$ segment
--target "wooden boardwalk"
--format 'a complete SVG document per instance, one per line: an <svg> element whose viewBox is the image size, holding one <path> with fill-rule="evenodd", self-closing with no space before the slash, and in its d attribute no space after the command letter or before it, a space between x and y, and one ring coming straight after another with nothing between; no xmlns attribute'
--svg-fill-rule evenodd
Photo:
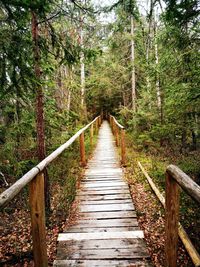
<svg viewBox="0 0 200 267"><path fill-rule="evenodd" d="M57 252L57 257L54 262L54 266L72 266L77 267L82 266L86 267L121 266L150 266L149 258L143 238L143 233L139 228L133 203L130 194L128 186L123 179L123 174L119 164L119 160L117 153L113 136L107 121L104 121L100 129L97 146L93 157L88 164L84 179L82 180L81 187L77 194L77 198L80 203L79 210L79 218L77 222L63 233L59 234Z"/></svg>

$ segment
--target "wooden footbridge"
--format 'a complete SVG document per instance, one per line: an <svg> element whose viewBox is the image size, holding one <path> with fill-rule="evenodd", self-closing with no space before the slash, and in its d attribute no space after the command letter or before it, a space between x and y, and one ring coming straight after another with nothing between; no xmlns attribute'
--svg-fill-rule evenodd
<svg viewBox="0 0 200 267"><path fill-rule="evenodd" d="M46 167L66 149L79 137L80 143L80 152L81 164L86 167L85 174L77 193L76 200L79 204L78 207L78 218L75 223L58 235L57 254L54 266L80 266L84 267L117 266L151 266L151 264L146 246L145 247L144 236L138 225L135 209L130 195L129 188L123 177L123 171L121 167L125 164L125 132L124 127L119 124L113 116L110 116L108 121L103 120L102 116L99 116L86 126L80 130L64 144L33 168L14 184L0 195L0 208L6 205L29 183L31 220L32 224L33 248L35 267L48 267L45 227L44 184L44 177L43 173ZM172 267L176 266L176 256L178 235L179 231L178 222L178 185L180 186L200 204L200 187L179 169L172 165L167 168L166 189L166 199L165 204L162 196L160 198L166 207L166 266ZM86 166L86 162L84 139L84 134L90 128L90 143L93 144L93 134L99 130L97 146L91 159ZM200 258L197 252L193 251L191 252L195 266L200 266ZM119 158L117 148L120 144L121 150L121 159Z"/></svg>
<svg viewBox="0 0 200 267"><path fill-rule="evenodd" d="M58 236L58 246L57 259L54 263L54 266L123 266L148 266L147 258L148 254L143 239L143 233L139 228L134 207L127 184L124 180L122 170L120 166L115 145L115 141L107 121L104 121L100 129L97 146L93 157L88 163L84 179L82 181L81 186L77 194L77 199L79 203L79 218L77 222Z"/></svg>

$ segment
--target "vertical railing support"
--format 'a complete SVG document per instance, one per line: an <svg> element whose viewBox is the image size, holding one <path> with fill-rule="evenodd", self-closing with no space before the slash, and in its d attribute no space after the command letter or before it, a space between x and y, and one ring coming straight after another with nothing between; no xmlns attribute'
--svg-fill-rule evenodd
<svg viewBox="0 0 200 267"><path fill-rule="evenodd" d="M99 116L98 119L98 127L102 126L101 125L101 116Z"/></svg>
<svg viewBox="0 0 200 267"><path fill-rule="evenodd" d="M80 138L80 154L81 162L81 166L84 166L82 167L86 166L86 162L85 149L84 137L84 133L81 133Z"/></svg>
<svg viewBox="0 0 200 267"><path fill-rule="evenodd" d="M126 159L126 155L125 140L125 129L121 129L121 161L122 165L125 165Z"/></svg>
<svg viewBox="0 0 200 267"><path fill-rule="evenodd" d="M116 146L119 146L119 130L117 126L116 126L115 130L116 142Z"/></svg>
<svg viewBox="0 0 200 267"><path fill-rule="evenodd" d="M114 120L112 116L111 119L111 128L114 135L115 127Z"/></svg>
<svg viewBox="0 0 200 267"><path fill-rule="evenodd" d="M178 234L178 230L179 208L179 187L177 183L170 174L166 173L166 201L165 199L166 207L166 213L165 224L166 238L165 245L166 255L166 259L167 267L175 267L178 265L176 264L177 258L177 250Z"/></svg>
<svg viewBox="0 0 200 267"><path fill-rule="evenodd" d="M93 145L93 139L94 131L94 127L92 123L90 130L90 142L91 148Z"/></svg>
<svg viewBox="0 0 200 267"><path fill-rule="evenodd" d="M30 198L29 196L30 207L31 217L32 231L33 243L34 265L36 267L48 267L47 252L46 239L45 214L45 210L44 189L44 173L40 173L30 182L29 187L29 192Z"/></svg>
<svg viewBox="0 0 200 267"><path fill-rule="evenodd" d="M95 124L95 131L97 135L98 132L98 119L97 117Z"/></svg>

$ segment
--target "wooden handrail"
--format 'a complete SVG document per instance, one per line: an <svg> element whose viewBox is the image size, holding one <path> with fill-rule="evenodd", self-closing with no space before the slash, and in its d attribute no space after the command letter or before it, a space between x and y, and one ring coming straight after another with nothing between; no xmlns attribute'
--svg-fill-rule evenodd
<svg viewBox="0 0 200 267"><path fill-rule="evenodd" d="M125 127L120 124L116 119L114 116L110 115L111 119L112 117L114 121L117 126L121 129L125 129Z"/></svg>
<svg viewBox="0 0 200 267"><path fill-rule="evenodd" d="M193 180L180 169L174 165L168 165L166 172L166 201L165 199L166 207L166 217L165 221L166 241L165 247L166 249L166 256L167 266L172 267L177 267L177 244L178 240L179 222L178 223L179 217L179 187L178 185L198 203L200 203L200 186L196 184ZM199 257L196 257L194 262L195 266L200 266L200 262Z"/></svg>
<svg viewBox="0 0 200 267"><path fill-rule="evenodd" d="M181 240L185 247L193 262L195 266L195 267L199 267L200 265L200 256L199 254L192 243L189 237L185 231L182 225L178 221L178 233ZM138 164L141 170L147 179L151 187L163 206L165 208L166 208L166 204L165 206L166 201L165 199L156 186L140 162L138 162ZM170 165L171 166L172 166L179 170L180 170L177 166L171 165L170 164L167 168L167 170L171 169ZM176 252L177 243L175 246L175 250ZM181 175L182 173L185 175L186 175L185 173L181 171ZM175 266L173 265L169 265L169 261L168 263L168 266ZM171 241L169 245L171 248ZM174 249L173 248L172 253L174 253ZM168 248L166 251L170 252L169 251ZM190 180L191 179L188 175L187 178L188 176ZM172 259L171 257L170 260ZM175 260L176 262L176 257Z"/></svg>
<svg viewBox="0 0 200 267"><path fill-rule="evenodd" d="M10 187L6 190L0 195L0 207L4 206L8 203L26 186L39 172L43 171L45 167L46 167L55 159L65 150L86 130L101 116L98 116L91 122L83 128L81 129L74 135L65 143L58 148L43 160L29 171L16 182Z"/></svg>
<svg viewBox="0 0 200 267"><path fill-rule="evenodd" d="M90 132L90 144L92 144L93 132L94 123L96 127L96 132L102 121L102 116L100 115L91 122L81 129L74 135L65 143L58 148L42 161L28 172L10 187L6 190L0 195L0 207L4 207L29 183L29 197L31 218L33 245L34 263L36 267L48 267L47 254L45 226L45 214L44 191L44 179L43 170L55 159L66 149L80 136L80 147L81 165L84 166L86 165L85 149L84 138L84 132L91 126L92 130Z"/></svg>
<svg viewBox="0 0 200 267"><path fill-rule="evenodd" d="M125 130L124 126L123 126L116 120L114 116L110 115L109 116L109 122L111 126L111 128L116 140L116 144L118 147L121 140L121 161L122 165L125 165L126 159L126 155L125 138ZM120 133L119 135L119 131L120 129Z"/></svg>
<svg viewBox="0 0 200 267"><path fill-rule="evenodd" d="M174 165L169 165L166 170L166 172L176 180L176 181L184 190L188 194L198 203L200 203L200 186L191 179L188 175L184 173L181 169Z"/></svg>

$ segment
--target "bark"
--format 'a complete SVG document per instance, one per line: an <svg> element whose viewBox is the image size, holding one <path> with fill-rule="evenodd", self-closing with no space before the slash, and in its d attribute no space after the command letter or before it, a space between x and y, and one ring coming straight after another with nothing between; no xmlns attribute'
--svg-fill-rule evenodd
<svg viewBox="0 0 200 267"><path fill-rule="evenodd" d="M149 19L148 32L146 44L146 60L147 66L149 69L149 59L150 51L152 36L151 37L152 33L152 21L153 5L153 1L151 0L150 5L150 12ZM150 90L151 86L149 76L148 69L147 72L146 80L147 86L147 91L150 95Z"/></svg>
<svg viewBox="0 0 200 267"><path fill-rule="evenodd" d="M16 121L17 127L16 142L16 156L17 160L20 160L20 155L19 151L20 145L20 126L19 126L21 114L20 109L20 100L19 102L20 97L19 93L19 89L17 86L16 91Z"/></svg>
<svg viewBox="0 0 200 267"><path fill-rule="evenodd" d="M131 16L131 38L132 36L131 41L131 56L132 72L132 79L131 77L132 83L132 108L135 113L136 111L136 89L135 72L135 50L134 52L135 48L134 35L134 19L132 15Z"/></svg>
<svg viewBox="0 0 200 267"><path fill-rule="evenodd" d="M37 141L37 152L38 160L41 161L46 157L45 137L44 122L44 96L41 84L37 86L36 95L36 119ZM35 75L39 83L41 77L40 62L40 54L38 42L39 40L39 35L37 18L36 14L32 11L32 19L31 23L32 29L33 49L34 63L34 67ZM45 179L45 185L44 189L45 193L45 201L47 209L49 211L50 207L49 184L47 170L44 171Z"/></svg>
<svg viewBox="0 0 200 267"><path fill-rule="evenodd" d="M156 38L157 36L157 24L155 18L154 20L154 35L155 43L154 47L155 51L155 55L156 71L156 86L157 102L157 106L159 111L161 123L163 122L163 113L162 100L162 96L160 84L160 79L158 70L159 66L159 61L158 46Z"/></svg>
<svg viewBox="0 0 200 267"><path fill-rule="evenodd" d="M82 50L80 57L81 69L81 106L84 107L85 89L85 69L84 58L84 54ZM83 44L84 40L83 39L83 31L82 26L81 24L80 37L80 45L83 50L84 45Z"/></svg>

